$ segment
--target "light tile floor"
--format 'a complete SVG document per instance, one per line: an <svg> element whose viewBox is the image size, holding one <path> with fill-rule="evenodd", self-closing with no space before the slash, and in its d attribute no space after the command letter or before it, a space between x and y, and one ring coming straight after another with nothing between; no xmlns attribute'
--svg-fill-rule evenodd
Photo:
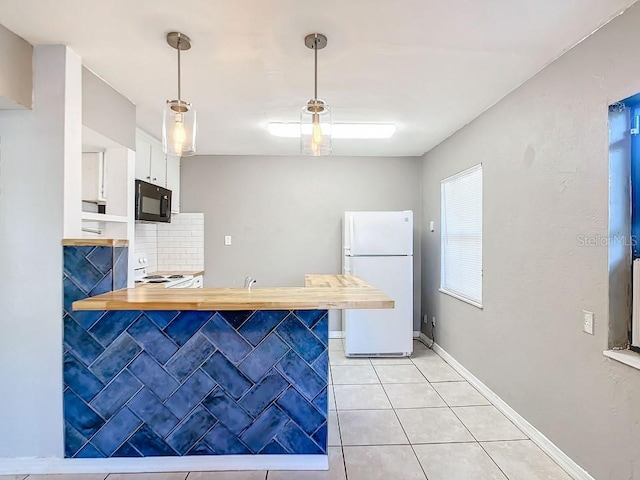
<svg viewBox="0 0 640 480"><path fill-rule="evenodd" d="M412 359L349 359L343 355L341 340L330 340L331 385L329 395L329 456L330 470L326 472L293 472L277 471L144 474L0 476L0 480L377 480L570 480L569 476L486 399L436 354L417 341Z"/></svg>

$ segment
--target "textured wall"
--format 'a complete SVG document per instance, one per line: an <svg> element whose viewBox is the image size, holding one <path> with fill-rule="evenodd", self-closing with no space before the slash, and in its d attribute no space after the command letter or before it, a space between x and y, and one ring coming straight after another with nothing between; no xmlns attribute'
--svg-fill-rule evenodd
<svg viewBox="0 0 640 480"><path fill-rule="evenodd" d="M640 477L640 372L601 355L608 344L608 232L609 170L608 105L640 91L640 63L635 61L640 34L640 6L633 7L548 67L423 158L424 224L433 219L439 225L441 179L482 161L484 176L484 311L438 292L440 273L439 227L434 233L423 233L423 306L426 314L437 316L436 341L598 480L623 480ZM582 333L582 309L595 312L595 336ZM583 237L598 239L598 246L583 246Z"/></svg>

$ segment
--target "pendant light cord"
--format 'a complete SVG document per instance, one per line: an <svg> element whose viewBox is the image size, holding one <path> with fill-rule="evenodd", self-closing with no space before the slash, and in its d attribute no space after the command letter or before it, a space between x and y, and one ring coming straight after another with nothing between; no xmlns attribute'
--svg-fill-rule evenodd
<svg viewBox="0 0 640 480"><path fill-rule="evenodd" d="M317 72L318 44L318 37L316 32L315 36L314 45L314 100L317 102L318 97L317 92L317 81L318 77Z"/></svg>
<svg viewBox="0 0 640 480"><path fill-rule="evenodd" d="M181 51L180 47L181 39L182 38L178 37L177 45L178 61L178 100L181 101Z"/></svg>

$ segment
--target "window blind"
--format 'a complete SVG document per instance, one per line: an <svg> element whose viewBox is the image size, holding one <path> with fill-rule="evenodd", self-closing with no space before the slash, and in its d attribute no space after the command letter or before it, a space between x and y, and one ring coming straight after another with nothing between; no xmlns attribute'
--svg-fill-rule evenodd
<svg viewBox="0 0 640 480"><path fill-rule="evenodd" d="M482 165L480 164L441 181L441 291L482 308L482 235L483 215L482 199L483 195L482 184Z"/></svg>

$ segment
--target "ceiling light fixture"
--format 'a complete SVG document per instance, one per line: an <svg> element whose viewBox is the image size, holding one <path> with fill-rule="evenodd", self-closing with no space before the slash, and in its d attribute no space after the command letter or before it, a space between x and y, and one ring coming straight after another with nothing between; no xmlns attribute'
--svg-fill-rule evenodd
<svg viewBox="0 0 640 480"><path fill-rule="evenodd" d="M196 151L195 143L196 139L196 112L191 104L182 100L181 95L181 51L191 49L191 41L189 37L179 32L169 32L166 38L168 44L173 48L177 50L178 58L178 100L167 100L164 110L163 117L163 127L162 131L163 151L167 154L181 157L194 155Z"/></svg>
<svg viewBox="0 0 640 480"><path fill-rule="evenodd" d="M331 133L332 139L387 139L393 136L396 130L396 125L392 124L354 123L341 123L332 125ZM268 130L271 135L284 138L299 138L301 135L301 125L298 123L271 122L268 126Z"/></svg>
<svg viewBox="0 0 640 480"><path fill-rule="evenodd" d="M327 44L327 37L322 34L315 33L305 36L305 45L314 51L314 97L308 101L302 110L300 118L299 132L301 145L301 153L305 155L321 156L331 154L332 149L331 142L331 108L322 100L318 99L317 92L317 62L318 50L323 49Z"/></svg>

